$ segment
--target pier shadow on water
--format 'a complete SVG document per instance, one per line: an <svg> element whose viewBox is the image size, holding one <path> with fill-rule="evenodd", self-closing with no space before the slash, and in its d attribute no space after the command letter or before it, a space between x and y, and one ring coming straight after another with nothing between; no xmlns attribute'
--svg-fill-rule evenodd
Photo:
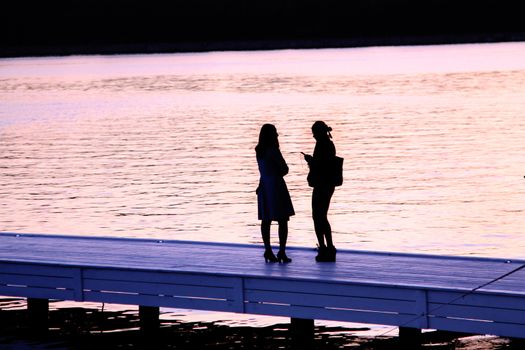
<svg viewBox="0 0 525 350"><path fill-rule="evenodd" d="M53 349L57 350L72 349L219 349L309 349L318 350L341 349L359 349L380 350L407 349L395 335L381 336L359 335L370 329L320 326L315 326L313 341L305 346L304 342L300 345L295 341L289 324L275 324L263 327L235 326L222 325L215 322L190 322L177 320L168 314L161 315L160 329L153 334L146 334L140 330L138 310L109 311L102 308L76 307L65 307L55 308L51 305L49 316L49 330L41 334L31 330L24 299L4 298L0 300L0 349ZM505 338L461 335L435 331L423 333L421 349L497 350L502 349L523 349L524 343L517 343Z"/></svg>

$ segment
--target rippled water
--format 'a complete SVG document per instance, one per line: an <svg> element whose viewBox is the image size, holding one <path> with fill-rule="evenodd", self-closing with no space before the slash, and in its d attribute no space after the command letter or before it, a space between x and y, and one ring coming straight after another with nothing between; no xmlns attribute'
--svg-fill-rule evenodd
<svg viewBox="0 0 525 350"><path fill-rule="evenodd" d="M337 153L345 158L345 183L334 194L330 216L337 246L343 248L507 257L523 257L525 250L524 229L525 159L525 43L500 44L238 52L183 54L0 59L0 231L6 231L260 243L255 191L258 179L254 150L260 126L269 121L278 127L282 152L291 169L286 178L297 214L290 222L290 245L315 246L315 239L310 214L310 188L306 185L307 166L298 152L312 152L314 145L309 126L320 118L332 126Z"/></svg>

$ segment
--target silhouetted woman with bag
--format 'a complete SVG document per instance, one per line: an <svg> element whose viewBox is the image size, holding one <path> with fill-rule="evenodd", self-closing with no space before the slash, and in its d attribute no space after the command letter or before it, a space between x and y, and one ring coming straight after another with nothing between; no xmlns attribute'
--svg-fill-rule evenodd
<svg viewBox="0 0 525 350"><path fill-rule="evenodd" d="M274 125L270 124L264 124L260 131L258 144L255 149L260 175L260 181L257 189L258 207L258 217L261 222L261 233L265 249L264 258L266 262L280 262L287 263L292 261L287 257L285 252L288 233L288 225L289 217L295 214L289 193L283 177L288 173L289 169L280 151L277 131ZM279 251L276 257L274 254L270 242L270 229L272 221L278 221L279 243Z"/></svg>
<svg viewBox="0 0 525 350"><path fill-rule="evenodd" d="M313 136L316 140L313 156L304 153L304 158L308 164L310 169L308 176L308 185L313 188L312 197L312 216L314 223L314 227L319 246L316 261L323 262L334 262L336 259L336 249L333 243L331 227L327 217L331 199L335 189L336 184L333 179L333 175L331 171L336 154L336 150L330 133L332 129L322 121L316 121L312 127Z"/></svg>

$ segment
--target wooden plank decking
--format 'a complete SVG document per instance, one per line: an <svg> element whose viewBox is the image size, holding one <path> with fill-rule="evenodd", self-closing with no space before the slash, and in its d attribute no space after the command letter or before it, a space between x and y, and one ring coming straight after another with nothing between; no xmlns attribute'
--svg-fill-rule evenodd
<svg viewBox="0 0 525 350"><path fill-rule="evenodd" d="M315 250L304 248L288 248L288 254L294 261L290 264L265 264L262 247L253 245L133 239L0 233L0 295L36 298L87 301L220 311L382 324L423 329L427 328L525 338L525 273L524 262L500 259L436 256L339 250L336 263L315 263Z"/></svg>

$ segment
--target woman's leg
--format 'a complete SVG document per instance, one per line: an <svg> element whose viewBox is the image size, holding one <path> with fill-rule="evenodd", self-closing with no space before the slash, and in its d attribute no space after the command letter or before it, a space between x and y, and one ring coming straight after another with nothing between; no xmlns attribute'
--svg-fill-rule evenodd
<svg viewBox="0 0 525 350"><path fill-rule="evenodd" d="M317 187L313 189L312 198L312 215L314 223L314 227L320 248L325 248L325 238L326 240L326 246L333 247L332 233L330 224L327 218L331 198L334 192L334 188Z"/></svg>
<svg viewBox="0 0 525 350"><path fill-rule="evenodd" d="M279 237L279 241L280 251L284 252L286 248L287 239L288 235L288 220L285 219L283 220L278 221L279 228L278 229Z"/></svg>
<svg viewBox="0 0 525 350"><path fill-rule="evenodd" d="M271 250L270 237L270 233L271 221L269 220L262 220L261 223L261 234L265 249L266 250Z"/></svg>
<svg viewBox="0 0 525 350"><path fill-rule="evenodd" d="M288 233L288 221L289 220L285 219L284 220L280 220L278 221L279 225L279 243L280 247L277 256L278 261L284 263L289 263L293 260L288 257L287 256L285 251Z"/></svg>
<svg viewBox="0 0 525 350"><path fill-rule="evenodd" d="M318 243L320 249L324 248L325 246L323 231L322 219L323 215L322 214L321 205L322 197L320 189L314 187L312 194L312 216L314 224L314 228Z"/></svg>

